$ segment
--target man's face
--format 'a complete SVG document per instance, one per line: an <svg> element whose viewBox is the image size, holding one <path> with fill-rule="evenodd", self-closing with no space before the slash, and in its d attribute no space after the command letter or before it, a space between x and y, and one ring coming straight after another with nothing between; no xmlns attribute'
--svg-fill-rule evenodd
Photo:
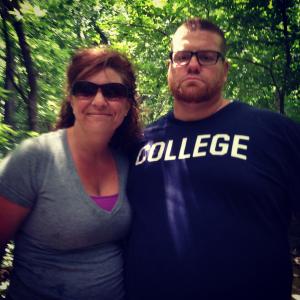
<svg viewBox="0 0 300 300"><path fill-rule="evenodd" d="M168 72L168 85L176 101L193 102L201 102L217 100L221 97L223 87L227 79L228 63L219 58L216 64L207 66L203 66L199 64L196 57L192 56L191 60L187 65L181 66L177 66L170 62ZM176 32L173 39L173 52L185 50L192 51L208 50L221 52L221 37L217 34L211 31L201 30L190 31L182 25Z"/></svg>

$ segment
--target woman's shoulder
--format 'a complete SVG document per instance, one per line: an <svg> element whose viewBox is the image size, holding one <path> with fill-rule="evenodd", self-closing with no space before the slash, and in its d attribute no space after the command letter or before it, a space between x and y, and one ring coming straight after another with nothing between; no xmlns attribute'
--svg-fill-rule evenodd
<svg viewBox="0 0 300 300"><path fill-rule="evenodd" d="M56 131L42 134L38 136L28 138L22 141L4 158L2 162L6 161L10 161L14 160L22 162L24 160L34 162L32 161L40 160L40 158L46 156L51 152L56 152L59 147L59 144L63 145L63 138L64 132L60 130L61 131Z"/></svg>

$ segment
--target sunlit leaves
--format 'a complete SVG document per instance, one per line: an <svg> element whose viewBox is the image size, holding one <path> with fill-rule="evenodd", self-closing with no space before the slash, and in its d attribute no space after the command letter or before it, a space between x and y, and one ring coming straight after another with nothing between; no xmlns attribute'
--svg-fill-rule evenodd
<svg viewBox="0 0 300 300"><path fill-rule="evenodd" d="M157 7L162 8L166 5L167 1L168 0L152 0L154 6Z"/></svg>
<svg viewBox="0 0 300 300"><path fill-rule="evenodd" d="M23 15L25 14L29 14L33 15L37 17L41 17L45 16L46 12L46 10L40 8L39 6L35 5L34 6L29 3L27 1L20 4L20 9Z"/></svg>
<svg viewBox="0 0 300 300"><path fill-rule="evenodd" d="M256 105L276 109L277 93L284 83L284 72L286 60L284 41L282 17L279 7L279 0L217 0L213 1L139 0L134 1L124 0L67 0L50 0L46 1L30 0L21 5L21 13L17 11L10 11L23 19L29 44L31 48L38 73L39 115L41 130L46 130L54 119L57 108L48 103L60 103L64 96L63 91L65 79L65 71L71 54L78 48L106 44L126 53L136 66L138 78L138 90L142 100L143 116L146 123L155 119L171 107L172 100L168 91L166 78L168 54L172 35L180 23L191 16L208 17L218 23L224 31L229 45L228 57L231 65L228 82L226 86L225 95L229 98L237 98ZM293 114L298 109L300 68L299 58L300 46L299 37L300 9L299 0L287 1L289 43L291 48L291 59L289 80L286 84L286 94L287 114ZM20 57L15 55L16 70L15 81L26 90L24 71ZM5 61L0 59L1 81L5 68ZM10 35L17 48L17 40L14 31L10 29ZM25 108L19 105L20 115L17 119L23 122L22 115ZM1 58L5 54L0 50ZM18 95L17 100L21 103Z"/></svg>
<svg viewBox="0 0 300 300"><path fill-rule="evenodd" d="M11 128L10 126L3 124L0 123L0 159L2 158L10 151L22 140L25 138L33 137L38 135L38 133L31 131L24 131L20 130L16 131Z"/></svg>

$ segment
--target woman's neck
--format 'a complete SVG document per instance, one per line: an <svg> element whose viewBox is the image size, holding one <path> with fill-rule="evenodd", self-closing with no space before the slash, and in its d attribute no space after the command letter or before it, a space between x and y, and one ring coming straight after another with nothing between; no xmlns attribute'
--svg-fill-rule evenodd
<svg viewBox="0 0 300 300"><path fill-rule="evenodd" d="M102 135L93 133L87 134L74 126L67 129L67 133L68 141L71 151L77 157L81 159L88 160L102 159L110 155L109 142L112 137L106 137Z"/></svg>

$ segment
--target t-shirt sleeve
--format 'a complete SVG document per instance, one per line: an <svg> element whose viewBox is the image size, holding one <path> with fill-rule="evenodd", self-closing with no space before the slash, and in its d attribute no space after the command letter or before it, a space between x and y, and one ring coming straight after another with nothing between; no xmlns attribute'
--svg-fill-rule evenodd
<svg viewBox="0 0 300 300"><path fill-rule="evenodd" d="M39 165L40 156L39 145L36 139L29 139L23 142L13 151L0 162L0 195L11 201L26 207L31 207L34 203L37 197L38 189L38 174L37 169Z"/></svg>

